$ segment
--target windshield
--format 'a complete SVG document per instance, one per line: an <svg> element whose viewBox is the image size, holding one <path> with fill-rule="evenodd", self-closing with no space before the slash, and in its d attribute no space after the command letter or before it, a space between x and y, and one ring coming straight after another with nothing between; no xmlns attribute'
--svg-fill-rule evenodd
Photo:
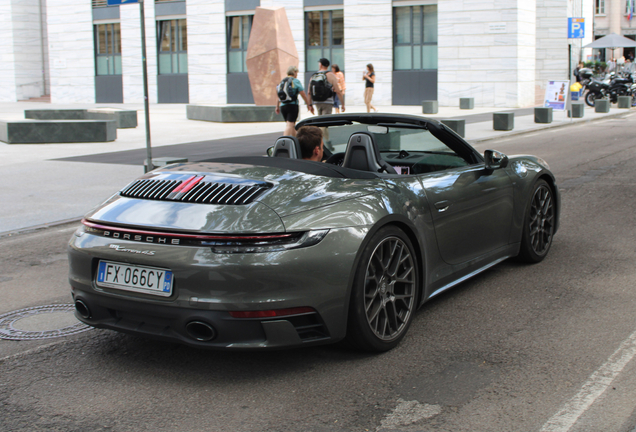
<svg viewBox="0 0 636 432"><path fill-rule="evenodd" d="M372 135L383 160L395 167L398 174L417 174L433 172L470 165L472 161L467 158L461 156L434 135L429 130L409 125L402 126L390 125L370 125L355 123L350 125L323 127L324 140L325 146L333 153L345 152L350 136L356 132L365 132Z"/></svg>

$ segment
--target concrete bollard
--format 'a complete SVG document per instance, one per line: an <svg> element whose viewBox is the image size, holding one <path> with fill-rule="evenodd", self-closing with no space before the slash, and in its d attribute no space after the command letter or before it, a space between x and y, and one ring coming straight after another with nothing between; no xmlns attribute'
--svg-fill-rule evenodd
<svg viewBox="0 0 636 432"><path fill-rule="evenodd" d="M460 109L473 109L474 107L474 98L460 98Z"/></svg>
<svg viewBox="0 0 636 432"><path fill-rule="evenodd" d="M571 105L571 109L569 110L568 111L568 117L573 118L583 118L584 116L585 103L574 103L574 101Z"/></svg>
<svg viewBox="0 0 636 432"><path fill-rule="evenodd" d="M514 126L514 112L494 112L493 115L493 129L501 131L508 131L513 130Z"/></svg>
<svg viewBox="0 0 636 432"><path fill-rule="evenodd" d="M595 112L598 113L609 113L610 109L610 102L608 99L602 98L604 99L596 99L595 102Z"/></svg>
<svg viewBox="0 0 636 432"><path fill-rule="evenodd" d="M627 109L631 108L632 98L632 96L618 96L618 108L623 109Z"/></svg>
<svg viewBox="0 0 636 432"><path fill-rule="evenodd" d="M461 137L465 137L465 120L463 119L442 119L441 122L442 123L447 126L454 131Z"/></svg>
<svg viewBox="0 0 636 432"><path fill-rule="evenodd" d="M535 107L534 112L534 123L551 123L553 119L553 107Z"/></svg>
<svg viewBox="0 0 636 432"><path fill-rule="evenodd" d="M426 100L422 101L422 113L425 114L437 114L438 112L438 101L434 100Z"/></svg>

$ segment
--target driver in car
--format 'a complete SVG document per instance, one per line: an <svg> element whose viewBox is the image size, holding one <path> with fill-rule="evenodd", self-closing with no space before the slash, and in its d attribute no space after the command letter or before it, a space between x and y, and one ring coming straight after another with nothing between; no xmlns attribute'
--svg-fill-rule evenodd
<svg viewBox="0 0 636 432"><path fill-rule="evenodd" d="M301 149L303 160L322 161L324 144L323 139L323 135L321 129L315 126L304 126L299 128L296 136L299 142Z"/></svg>

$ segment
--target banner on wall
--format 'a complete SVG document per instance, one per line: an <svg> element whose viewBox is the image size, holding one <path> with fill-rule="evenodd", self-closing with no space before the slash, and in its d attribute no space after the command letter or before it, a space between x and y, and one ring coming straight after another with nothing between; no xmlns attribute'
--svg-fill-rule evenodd
<svg viewBox="0 0 636 432"><path fill-rule="evenodd" d="M544 102L544 107L552 107L554 111L565 111L566 107L568 93L570 84L569 81L549 81L546 88Z"/></svg>

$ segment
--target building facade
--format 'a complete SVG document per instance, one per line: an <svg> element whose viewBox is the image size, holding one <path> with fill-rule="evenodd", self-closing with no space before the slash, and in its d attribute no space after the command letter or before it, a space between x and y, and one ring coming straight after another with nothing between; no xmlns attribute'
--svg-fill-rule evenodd
<svg viewBox="0 0 636 432"><path fill-rule="evenodd" d="M363 105L364 84L362 74L367 64L373 63L376 73L374 104L379 105L419 105L424 100L438 100L441 106L457 106L459 97L474 97L476 106L513 107L532 106L542 99L546 81L566 79L580 57L580 41L567 38L568 18L593 13L593 0L189 0L183 1L145 0L144 6L150 102L212 104L253 103L245 59L255 7L285 8L300 59L300 78L306 82L317 67L319 58L327 57L344 72L347 84L346 101L348 105ZM53 103L138 103L143 101L140 10L138 3L107 7L106 0L0 0L4 32L11 35L0 42L3 58L0 75L9 84L0 93L0 101L14 101L49 93Z"/></svg>
<svg viewBox="0 0 636 432"><path fill-rule="evenodd" d="M624 0L594 0L594 40L612 33L618 34L636 41L636 1ZM618 58L624 56L633 60L636 53L634 48L620 48L613 50L609 49L597 50L590 56L589 60L596 59L603 61L609 61L611 57Z"/></svg>

